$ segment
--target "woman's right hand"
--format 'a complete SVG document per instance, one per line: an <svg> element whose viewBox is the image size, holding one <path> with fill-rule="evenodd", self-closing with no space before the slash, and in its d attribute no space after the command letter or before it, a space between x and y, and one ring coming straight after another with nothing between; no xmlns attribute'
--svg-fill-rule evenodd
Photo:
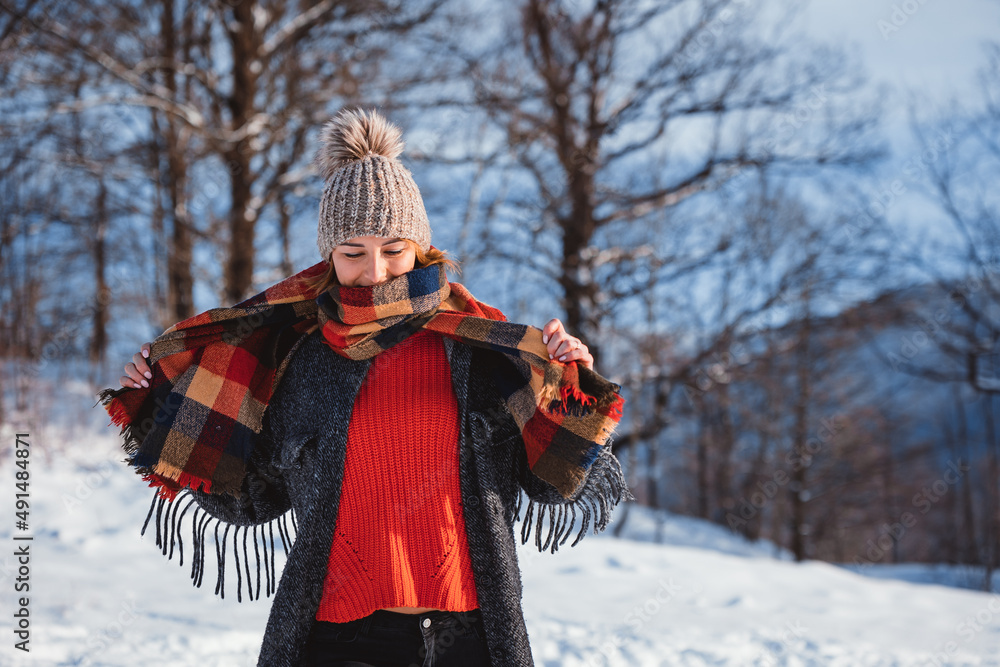
<svg viewBox="0 0 1000 667"><path fill-rule="evenodd" d="M124 387L132 388L149 387L147 380L152 377L149 366L146 362L149 354L151 343L147 342L141 346L141 351L133 356L133 361L127 364L125 368L127 375L123 375L120 379L120 384Z"/></svg>

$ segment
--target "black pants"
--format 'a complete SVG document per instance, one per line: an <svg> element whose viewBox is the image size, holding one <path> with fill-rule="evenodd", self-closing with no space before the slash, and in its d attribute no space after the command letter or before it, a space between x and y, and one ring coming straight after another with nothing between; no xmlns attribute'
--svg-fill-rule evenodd
<svg viewBox="0 0 1000 667"><path fill-rule="evenodd" d="M464 612L431 611L419 614L407 614L379 610L366 617L345 623L315 621L306 646L306 664L311 667L489 667L490 662L485 639L485 632L479 610Z"/></svg>

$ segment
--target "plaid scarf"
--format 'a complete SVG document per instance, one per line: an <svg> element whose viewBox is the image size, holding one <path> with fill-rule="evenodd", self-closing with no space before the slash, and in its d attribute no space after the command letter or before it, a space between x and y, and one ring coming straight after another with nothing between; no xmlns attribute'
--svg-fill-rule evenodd
<svg viewBox="0 0 1000 667"><path fill-rule="evenodd" d="M120 426L128 463L165 498L172 499L186 486L212 493L237 495L268 403L298 344L319 327L327 345L349 360L369 359L425 327L464 343L501 353L510 361L495 381L522 434L530 469L566 497L574 495L620 419L623 403L619 386L575 362L550 361L539 328L507 322L500 311L476 300L461 283L448 283L443 264L419 268L375 286L356 287L333 286L315 298L301 279L321 275L328 267L323 261L232 307L213 309L173 325L152 342L148 361L152 375L148 388L105 389L98 394L113 423Z"/></svg>

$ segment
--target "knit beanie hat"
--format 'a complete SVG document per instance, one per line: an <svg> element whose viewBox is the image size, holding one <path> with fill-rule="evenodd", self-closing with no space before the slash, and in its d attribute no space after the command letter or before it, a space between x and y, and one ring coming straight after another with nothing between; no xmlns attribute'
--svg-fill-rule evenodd
<svg viewBox="0 0 1000 667"><path fill-rule="evenodd" d="M328 261L334 247L354 237L369 235L409 239L413 240L425 251L429 249L431 235L429 223L421 196L409 170L397 159L404 147L400 129L374 110L344 109L325 124L321 134L321 145L313 162L326 180L319 213L317 244L322 257Z"/></svg>

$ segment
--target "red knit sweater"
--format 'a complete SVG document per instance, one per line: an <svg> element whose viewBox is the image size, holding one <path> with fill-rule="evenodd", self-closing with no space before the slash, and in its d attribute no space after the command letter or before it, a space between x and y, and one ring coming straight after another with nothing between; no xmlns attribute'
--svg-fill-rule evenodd
<svg viewBox="0 0 1000 667"><path fill-rule="evenodd" d="M317 621L347 622L387 607L429 607L452 611L468 611L478 606L466 536L459 485L458 458L459 417L448 362L440 334L422 330L375 357L355 401L348 435L344 475L338 515Z"/></svg>

